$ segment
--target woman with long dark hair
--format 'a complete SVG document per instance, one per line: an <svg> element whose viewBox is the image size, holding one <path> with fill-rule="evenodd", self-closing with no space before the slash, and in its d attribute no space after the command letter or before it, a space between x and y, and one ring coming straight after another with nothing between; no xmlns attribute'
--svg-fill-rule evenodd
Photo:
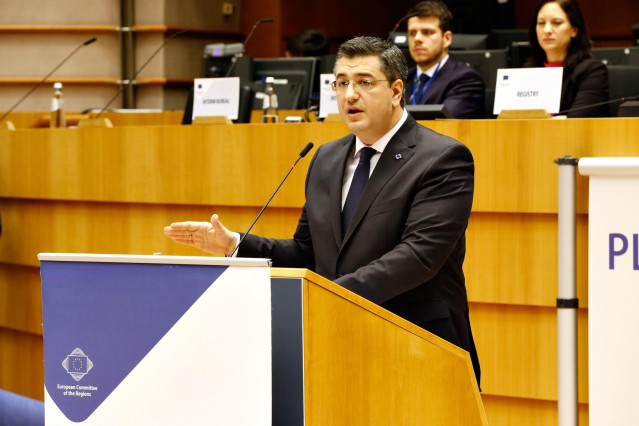
<svg viewBox="0 0 639 426"><path fill-rule="evenodd" d="M581 9L576 0L539 0L528 33L531 50L531 56L525 65L536 67L564 67L560 110L564 111L584 107L609 100L608 70L603 63L593 57L590 51L591 43ZM610 115L608 105L603 105L566 112L567 117L602 117Z"/></svg>

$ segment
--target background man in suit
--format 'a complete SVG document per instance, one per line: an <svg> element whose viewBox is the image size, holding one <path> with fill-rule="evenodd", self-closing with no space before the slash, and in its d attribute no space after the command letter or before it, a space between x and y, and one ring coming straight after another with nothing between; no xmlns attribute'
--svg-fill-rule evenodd
<svg viewBox="0 0 639 426"><path fill-rule="evenodd" d="M409 70L406 94L409 104L444 104L455 118L485 118L485 86L478 72L474 69L449 57L448 52L453 36L452 32L453 20L452 14L445 4L437 0L428 0L417 4L408 11L408 15L414 15L407 20L409 48L411 56L418 66Z"/></svg>
<svg viewBox="0 0 639 426"><path fill-rule="evenodd" d="M248 234L238 249L238 256L271 258L274 266L308 268L470 352L478 382L480 370L469 321L467 296L462 266L465 255L465 233L471 209L474 187L474 163L469 149L457 141L420 126L404 109L404 83L407 72L406 60L400 50L390 42L372 37L358 37L344 43L339 50L334 71L339 112L352 134L319 147L310 163L306 183L306 201L293 239L274 239ZM177 242L194 246L214 254L227 254L233 252L241 235L226 230L215 213L209 222L179 222L165 228L165 234Z"/></svg>

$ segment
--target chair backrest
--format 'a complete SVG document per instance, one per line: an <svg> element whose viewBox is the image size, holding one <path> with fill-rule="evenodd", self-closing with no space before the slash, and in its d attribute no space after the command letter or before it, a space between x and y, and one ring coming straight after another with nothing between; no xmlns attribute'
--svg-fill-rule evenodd
<svg viewBox="0 0 639 426"><path fill-rule="evenodd" d="M639 66L619 65L608 65L609 89L609 99L613 100L625 97L625 98L639 96ZM616 117L619 104L614 102L610 107L611 116Z"/></svg>
<svg viewBox="0 0 639 426"><path fill-rule="evenodd" d="M511 43L508 49L509 53L509 68L521 68L524 64L530 55L531 50L530 45L528 41L517 41Z"/></svg>
<svg viewBox="0 0 639 426"><path fill-rule="evenodd" d="M615 47L595 48L591 49L592 55L607 65L628 65L639 66L639 46L635 47Z"/></svg>

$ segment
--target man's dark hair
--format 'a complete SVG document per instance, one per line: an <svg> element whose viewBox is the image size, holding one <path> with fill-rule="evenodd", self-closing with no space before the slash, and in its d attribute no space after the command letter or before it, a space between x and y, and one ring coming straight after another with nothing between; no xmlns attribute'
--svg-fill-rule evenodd
<svg viewBox="0 0 639 426"><path fill-rule="evenodd" d="M380 68L390 85L397 80L401 80L405 86L407 79L408 69L405 57L399 48L392 42L375 37L365 36L350 39L341 45L338 51L335 61L335 67L342 57L355 58L355 57L374 56L378 57L380 61ZM402 93L401 106L404 107L404 96Z"/></svg>
<svg viewBox="0 0 639 426"><path fill-rule="evenodd" d="M438 0L426 0L415 5L407 12L407 16L416 17L420 17L434 16L439 18L439 25L442 33L453 30L453 16L451 12L445 4Z"/></svg>
<svg viewBox="0 0 639 426"><path fill-rule="evenodd" d="M569 19L571 25L577 29L577 35L572 38L568 47L567 54L564 64L564 74L570 73L578 63L592 56L590 51L591 43L583 15L577 1L575 0L541 0L537 3L528 32L528 37L531 50L531 56L525 64L526 66L543 67L546 59L546 53L540 46L536 30L538 14L541 8L548 3L556 2L566 14Z"/></svg>
<svg viewBox="0 0 639 426"><path fill-rule="evenodd" d="M305 29L296 34L289 39L287 43L287 50L292 54L300 56L318 56L327 55L329 52L330 46L327 38L322 31L314 29Z"/></svg>

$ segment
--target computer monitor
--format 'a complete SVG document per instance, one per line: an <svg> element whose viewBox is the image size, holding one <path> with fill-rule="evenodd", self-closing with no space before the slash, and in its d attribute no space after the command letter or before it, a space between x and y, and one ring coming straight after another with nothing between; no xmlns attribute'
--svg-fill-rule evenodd
<svg viewBox="0 0 639 426"><path fill-rule="evenodd" d="M474 34L454 33L452 38L452 42L450 46L449 51L460 50L469 50L486 49L488 36L487 34Z"/></svg>
<svg viewBox="0 0 639 426"><path fill-rule="evenodd" d="M253 75L253 56L242 56L237 58L223 57L204 57L202 60L202 76L206 78L233 77L240 77L241 85L252 83Z"/></svg>
<svg viewBox="0 0 639 426"><path fill-rule="evenodd" d="M487 42L487 47L490 49L502 49L507 48L514 42L524 42L528 41L528 30L524 29L491 29Z"/></svg>
<svg viewBox="0 0 639 426"><path fill-rule="evenodd" d="M503 68L507 68L508 64L508 60L507 49L496 49L494 50L472 50L450 51L450 57L458 61L463 62L477 70L480 74L484 82L486 87L494 89L496 85L496 80L497 70Z"/></svg>
<svg viewBox="0 0 639 426"><path fill-rule="evenodd" d="M312 90L312 80L315 74L315 70L317 59L313 57L298 57L294 58L253 59L253 88L256 93L256 95L264 90L264 80L268 77L273 77L275 81L275 89L278 96L279 109L307 109ZM252 109L262 109L262 99L257 95Z"/></svg>
<svg viewBox="0 0 639 426"><path fill-rule="evenodd" d="M406 105L407 112L411 114L415 120L431 120L439 118L454 118L453 114L442 104L429 104L425 105Z"/></svg>

